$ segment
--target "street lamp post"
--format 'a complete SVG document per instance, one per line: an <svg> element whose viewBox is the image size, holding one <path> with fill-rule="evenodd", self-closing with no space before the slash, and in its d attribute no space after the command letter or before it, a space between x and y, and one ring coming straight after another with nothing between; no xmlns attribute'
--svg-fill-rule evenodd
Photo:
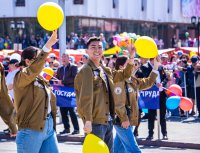
<svg viewBox="0 0 200 153"><path fill-rule="evenodd" d="M195 31L197 28L197 42L198 52L198 56L200 56L199 50L199 46L200 42L199 42L200 28L199 30L200 24L200 17L198 17L198 20L196 16L192 16L191 18L191 22L195 27Z"/></svg>

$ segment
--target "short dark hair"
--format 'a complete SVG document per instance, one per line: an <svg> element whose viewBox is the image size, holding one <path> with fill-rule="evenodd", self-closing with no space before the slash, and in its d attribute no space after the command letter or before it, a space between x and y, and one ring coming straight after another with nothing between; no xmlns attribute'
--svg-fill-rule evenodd
<svg viewBox="0 0 200 153"><path fill-rule="evenodd" d="M99 37L93 36L95 37L90 37L87 42L87 44L86 42L87 48L88 48L91 42L97 41L101 41Z"/></svg>
<svg viewBox="0 0 200 153"><path fill-rule="evenodd" d="M22 53L21 56L22 60L29 59L30 60L35 59L33 58L38 55L37 54L38 50L40 49L32 46L29 47L25 48Z"/></svg>
<svg viewBox="0 0 200 153"><path fill-rule="evenodd" d="M126 63L127 59L127 57L125 56L121 56L117 58L115 65L115 69L118 70L119 70L119 67L122 66Z"/></svg>
<svg viewBox="0 0 200 153"><path fill-rule="evenodd" d="M25 59L29 59L30 60L34 59L37 55L37 52L41 49L31 46L26 48L25 48L22 53L21 55L21 59L20 66L26 66L25 61Z"/></svg>
<svg viewBox="0 0 200 153"><path fill-rule="evenodd" d="M173 59L177 57L174 55L172 55L170 59L170 61L171 63Z"/></svg>

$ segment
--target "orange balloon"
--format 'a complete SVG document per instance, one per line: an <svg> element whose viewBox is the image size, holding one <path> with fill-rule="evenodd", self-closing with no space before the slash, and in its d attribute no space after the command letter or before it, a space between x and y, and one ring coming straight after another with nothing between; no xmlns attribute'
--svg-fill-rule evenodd
<svg viewBox="0 0 200 153"><path fill-rule="evenodd" d="M172 91L172 94L175 94L177 96L182 96L182 89L179 85L175 84L172 85L168 88L171 93Z"/></svg>
<svg viewBox="0 0 200 153"><path fill-rule="evenodd" d="M185 111L187 111L191 110L193 106L193 102L191 101L192 100L186 97L181 97L180 106L181 109Z"/></svg>

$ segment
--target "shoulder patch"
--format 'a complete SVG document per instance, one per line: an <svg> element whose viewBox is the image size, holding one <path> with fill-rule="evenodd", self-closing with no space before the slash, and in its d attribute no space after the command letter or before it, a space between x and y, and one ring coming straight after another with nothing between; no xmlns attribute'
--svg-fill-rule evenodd
<svg viewBox="0 0 200 153"><path fill-rule="evenodd" d="M114 90L115 94L120 95L122 93L122 89L120 87L116 87Z"/></svg>
<svg viewBox="0 0 200 153"><path fill-rule="evenodd" d="M129 93L134 91L133 88L129 87L128 90Z"/></svg>

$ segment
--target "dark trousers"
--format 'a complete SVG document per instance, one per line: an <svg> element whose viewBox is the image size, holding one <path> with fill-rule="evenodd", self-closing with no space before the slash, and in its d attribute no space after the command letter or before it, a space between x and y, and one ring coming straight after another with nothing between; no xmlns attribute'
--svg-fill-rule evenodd
<svg viewBox="0 0 200 153"><path fill-rule="evenodd" d="M166 121L165 117L166 113L166 97L167 97L165 92L163 91L161 92L160 93L160 119L161 131L163 135L167 135L166 125ZM154 132L153 129L154 131L154 123L156 115L156 110L149 109L148 116L148 123L149 135L152 136L153 136Z"/></svg>
<svg viewBox="0 0 200 153"><path fill-rule="evenodd" d="M109 149L110 153L113 153L113 125L112 121L109 121L107 125L99 124L92 124L92 134L96 135L97 136L103 140L107 145Z"/></svg>
<svg viewBox="0 0 200 153"><path fill-rule="evenodd" d="M197 103L197 107L199 114L199 118L200 116L200 87L196 87L196 95Z"/></svg>
<svg viewBox="0 0 200 153"><path fill-rule="evenodd" d="M64 125L65 130L66 129L70 129L69 119L68 116L68 112L69 112L71 119L74 129L75 130L79 130L79 127L78 120L73 107L60 107L61 117L62 115L62 121Z"/></svg>
<svg viewBox="0 0 200 153"><path fill-rule="evenodd" d="M134 132L134 136L138 136L139 134L138 133L138 129L140 125L141 121L142 109L139 109L138 114L138 125L135 127ZM145 115L146 115L146 114L145 113Z"/></svg>

